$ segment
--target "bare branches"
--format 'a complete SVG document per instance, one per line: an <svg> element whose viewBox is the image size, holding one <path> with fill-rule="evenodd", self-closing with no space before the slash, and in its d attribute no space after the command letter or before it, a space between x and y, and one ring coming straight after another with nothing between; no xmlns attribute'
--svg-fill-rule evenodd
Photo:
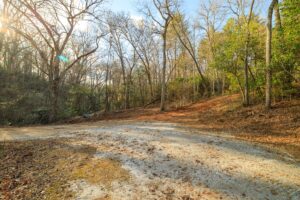
<svg viewBox="0 0 300 200"><path fill-rule="evenodd" d="M56 53L58 54L62 53L76 28L76 25L79 20L84 20L85 16L90 14L90 13L94 12L95 8L101 4L104 0L89 0L84 3L81 7L77 7L74 5L74 1L70 1L56 0L50 4L46 1L41 1L40 4L34 3L31 1L26 0L19 3L14 0L9 0L10 5L11 5L19 12L24 16L25 16L27 21L31 23L29 24L34 27L38 33L44 40L50 48L54 48ZM51 15L46 17L46 14ZM47 39L50 38L51 42ZM38 8L43 7L40 9Z"/></svg>
<svg viewBox="0 0 300 200"><path fill-rule="evenodd" d="M66 51L71 47L72 40L76 40L79 36L75 34L80 32L76 26L79 22L85 21L89 17L96 15L97 10L104 0L67 1L63 0L55 0L51 1L45 0L38 1L28 0L24 0L20 1L16 0L7 0L8 4L11 5L13 10L21 15L19 21L23 26L18 27L12 24L8 27L22 37L37 51L42 60L43 64L47 66L47 71L41 69L41 71L48 76L49 84L49 88L51 92L52 104L52 114L51 116L55 118L57 114L58 98L60 85L65 77L67 72L77 64L80 60L85 58L96 52L99 46L99 39L103 37L103 35L98 36L97 33L91 36L95 38L94 47L89 50L84 51L81 55L75 56L76 58L69 64L64 61L58 60L59 56L65 55L69 54L72 57L71 53ZM92 12L94 15L90 15Z"/></svg>
<svg viewBox="0 0 300 200"><path fill-rule="evenodd" d="M61 76L64 76L68 70L70 70L77 62L86 57L87 57L92 54L96 52L99 47L99 42L98 40L102 37L98 37L96 43L96 47L89 51L79 56L70 64L66 67L62 73L63 75Z"/></svg>

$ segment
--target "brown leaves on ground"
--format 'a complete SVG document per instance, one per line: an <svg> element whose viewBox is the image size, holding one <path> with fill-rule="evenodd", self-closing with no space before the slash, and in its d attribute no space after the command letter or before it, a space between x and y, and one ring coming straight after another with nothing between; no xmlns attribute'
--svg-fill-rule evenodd
<svg viewBox="0 0 300 200"><path fill-rule="evenodd" d="M95 159L96 148L84 145L76 145L72 143L72 139L62 139L58 140L17 141L11 142L0 142L0 199L8 200L13 199L28 199L32 200L49 199L73 199L75 195L69 188L70 181L82 179L94 184L101 184L109 187L113 181L127 181L130 177L128 171L122 168L120 162L112 159Z"/></svg>
<svg viewBox="0 0 300 200"><path fill-rule="evenodd" d="M64 188L66 184L67 177L63 170L59 173L56 172L56 164L59 159L68 159L72 152L69 152L64 148L62 143L55 141L29 141L27 142L11 142L1 143L2 150L3 150L0 156L0 185L2 195L0 199L41 199L46 193L51 192L55 193L59 190L63 190L64 194L62 192L58 192L57 197L65 198L73 195L70 191L64 191Z"/></svg>
<svg viewBox="0 0 300 200"><path fill-rule="evenodd" d="M8 200L13 199L28 199L32 200L49 199L74 199L74 194L70 189L69 185L70 181L80 179L86 179L86 181L93 183L97 183L105 185L110 184L115 180L127 180L129 176L128 172L121 167L119 162L114 160L95 160L93 157L97 149L90 146L78 145L73 145L65 140L47 140L11 142L0 142L0 199Z"/></svg>

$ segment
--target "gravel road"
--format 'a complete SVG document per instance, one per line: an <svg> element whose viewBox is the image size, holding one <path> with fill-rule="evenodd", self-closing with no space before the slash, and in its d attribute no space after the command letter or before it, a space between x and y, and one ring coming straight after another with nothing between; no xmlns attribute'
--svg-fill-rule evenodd
<svg viewBox="0 0 300 200"><path fill-rule="evenodd" d="M177 124L160 122L112 121L89 124L18 128L0 128L0 141L15 140L36 140L62 137L76 139L71 145L89 145L96 148L95 159L111 159L118 160L124 169L128 171L131 178L126 183L115 181L108 187L99 183L89 183L85 180L78 180L70 182L70 187L76 194L78 199L121 199L181 199L185 200L196 199L290 199L300 200L300 164L287 157L255 145L234 139L229 135L223 136L184 127Z"/></svg>

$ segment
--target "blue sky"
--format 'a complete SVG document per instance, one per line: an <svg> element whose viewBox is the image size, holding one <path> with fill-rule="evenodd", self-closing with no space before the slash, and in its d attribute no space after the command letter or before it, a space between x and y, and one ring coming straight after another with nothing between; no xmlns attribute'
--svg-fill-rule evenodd
<svg viewBox="0 0 300 200"><path fill-rule="evenodd" d="M137 10L137 2L140 2L144 0L110 0L109 3L108 2L110 8L114 11L122 11L131 13L131 15L140 15ZM194 15L199 7L200 3L200 0L183 0L183 5L182 3L183 9L184 11L189 14Z"/></svg>
<svg viewBox="0 0 300 200"><path fill-rule="evenodd" d="M132 15L135 16L141 15L137 10L138 5L137 7L138 2L146 1L144 0L109 0L108 3L108 7L114 11L123 11ZM182 2L182 8L187 15L191 17L196 15L200 7L200 3L207 2L207 0L181 0ZM264 18L266 14L267 6L270 2L270 0L265 0L267 1L262 0L258 0L257 2L256 0L256 5L259 4L257 11L260 12L260 16Z"/></svg>

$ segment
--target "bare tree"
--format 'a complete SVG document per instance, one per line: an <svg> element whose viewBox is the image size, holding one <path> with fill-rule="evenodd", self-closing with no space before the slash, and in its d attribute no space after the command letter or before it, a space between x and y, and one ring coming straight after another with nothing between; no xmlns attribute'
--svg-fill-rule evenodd
<svg viewBox="0 0 300 200"><path fill-rule="evenodd" d="M110 69L111 62L113 58L111 57L113 56L111 51L112 47L112 42L110 38L109 43L109 45L107 61L105 65L105 112L108 112L110 110L109 93L109 82L111 70Z"/></svg>
<svg viewBox="0 0 300 200"><path fill-rule="evenodd" d="M128 106L131 107L130 102L131 98L130 93L131 95L131 91L133 87L133 83L132 76L133 70L137 67L139 60L139 58L136 51L133 48L132 53L129 58L126 58L127 63L129 67L129 69L127 75L127 96L125 97L129 98L126 100L129 102Z"/></svg>
<svg viewBox="0 0 300 200"><path fill-rule="evenodd" d="M68 71L79 61L83 58L95 53L98 47L98 41L101 36L97 35L95 39L95 46L85 50L81 55L72 58L72 61L58 59L62 56L67 55L66 51L70 42L76 31L76 26L91 13L95 12L99 6L103 3L103 0L95 0L77 1L73 0L69 1L58 0L50 1L38 1L24 0L20 1L16 0L8 0L8 3L22 16L20 20L23 24L22 28L17 27L12 24L8 27L28 41L31 45L38 53L43 63L44 68L39 68L48 78L49 84L51 108L50 117L50 121L53 121L57 119L58 111L58 106L59 90L61 82Z"/></svg>
<svg viewBox="0 0 300 200"><path fill-rule="evenodd" d="M147 25L145 25L146 21L141 21L143 22L138 24L133 22L131 21L133 20L125 20L124 26L122 28L123 33L127 40L135 51L140 60L144 66L148 81L150 89L151 102L153 99L154 101L154 93L152 77L151 66L153 62L153 51L156 47L153 35L153 32L151 27Z"/></svg>
<svg viewBox="0 0 300 200"><path fill-rule="evenodd" d="M113 48L117 55L120 61L122 71L123 83L123 89L124 109L128 109L129 107L129 99L128 95L130 94L126 91L128 91L128 87L126 77L126 60L124 42L122 38L123 36L119 23L121 22L122 23L125 18L124 19L122 15L116 15L112 13L110 13L108 17L107 22Z"/></svg>
<svg viewBox="0 0 300 200"><path fill-rule="evenodd" d="M167 57L167 35L170 23L171 23L172 17L174 11L177 6L177 1L175 0L152 0L153 5L156 10L159 17L159 18L156 17L157 15L153 13L153 12L149 7L146 7L146 13L148 17L150 17L158 28L158 32L161 36L163 41L162 50L163 48L163 64L162 68L161 95L161 100L160 111L164 111L165 109L166 87L166 79Z"/></svg>
<svg viewBox="0 0 300 200"><path fill-rule="evenodd" d="M197 49L193 43L192 41L190 32L189 32L187 27L188 23L187 21L184 21L184 16L177 13L177 16L174 16L173 14L172 19L177 22L176 23L172 23L172 27L175 31L178 37L180 42L184 47L187 51L191 57L193 61L202 80L201 85L202 83L202 86L205 91L204 93L207 94L209 86L209 84L207 80L204 75L202 67L200 63L200 62Z"/></svg>

